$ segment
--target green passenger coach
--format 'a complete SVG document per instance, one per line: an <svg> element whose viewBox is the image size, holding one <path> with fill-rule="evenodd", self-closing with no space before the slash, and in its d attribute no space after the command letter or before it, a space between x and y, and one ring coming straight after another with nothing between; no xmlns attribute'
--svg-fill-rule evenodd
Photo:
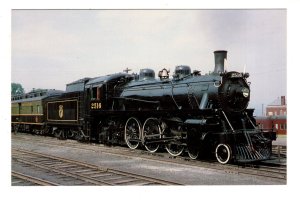
<svg viewBox="0 0 300 200"><path fill-rule="evenodd" d="M12 96L11 101L11 118L12 130L15 131L33 132L38 133L42 130L41 128L44 124L44 116L43 99L49 96L55 95L61 93L61 91L55 90L40 90L36 91L29 92L23 95L18 95Z"/></svg>

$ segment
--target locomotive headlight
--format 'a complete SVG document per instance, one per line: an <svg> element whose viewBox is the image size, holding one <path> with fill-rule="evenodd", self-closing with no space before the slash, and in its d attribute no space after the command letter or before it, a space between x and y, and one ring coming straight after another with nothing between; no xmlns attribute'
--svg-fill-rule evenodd
<svg viewBox="0 0 300 200"><path fill-rule="evenodd" d="M250 92L248 88L243 88L242 91L242 93L245 98L249 97Z"/></svg>

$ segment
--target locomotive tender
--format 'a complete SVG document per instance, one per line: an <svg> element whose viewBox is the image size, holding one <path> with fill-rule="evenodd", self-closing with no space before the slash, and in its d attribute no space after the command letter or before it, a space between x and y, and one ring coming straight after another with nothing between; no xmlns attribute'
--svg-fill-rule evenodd
<svg viewBox="0 0 300 200"><path fill-rule="evenodd" d="M143 146L152 153L163 147L173 156L178 156L187 151L190 158L195 159L201 156L214 155L218 162L225 164L231 161L244 162L249 162L269 159L272 151L272 140L276 140L276 133L271 130L262 130L257 128L252 109L247 109L250 98L250 87L247 81L249 74L232 71L228 72L224 70L224 61L227 57L227 51L215 51L215 67L213 72L207 75L201 75L199 71L191 72L190 66L177 66L173 78L169 78L169 71L164 69L158 73L159 79L155 79L155 72L150 69L142 69L139 75L124 73L120 73L93 78L84 78L67 85L66 92L54 95L50 95L42 99L43 111L43 121L39 133L54 134L58 137L94 141L106 144L124 144L133 149ZM26 122L16 121L14 116L11 121L14 125L22 123L25 127Z"/></svg>

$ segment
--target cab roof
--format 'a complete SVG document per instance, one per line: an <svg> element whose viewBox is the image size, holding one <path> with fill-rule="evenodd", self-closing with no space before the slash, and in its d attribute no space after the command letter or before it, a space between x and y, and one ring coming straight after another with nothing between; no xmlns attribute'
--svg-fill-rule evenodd
<svg viewBox="0 0 300 200"><path fill-rule="evenodd" d="M88 88L92 85L98 85L109 82L114 80L119 79L124 77L124 78L128 77L132 77L132 75L125 73L115 73L117 74L112 74L104 76L96 77L91 79L86 83L85 88Z"/></svg>

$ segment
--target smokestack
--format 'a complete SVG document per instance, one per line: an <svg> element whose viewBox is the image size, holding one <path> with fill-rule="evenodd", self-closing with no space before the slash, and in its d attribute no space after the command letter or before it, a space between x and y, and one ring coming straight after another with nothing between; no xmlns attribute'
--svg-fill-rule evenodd
<svg viewBox="0 0 300 200"><path fill-rule="evenodd" d="M215 66L214 73L218 73L217 74L224 72L224 59L227 59L227 51L223 50L217 50L219 51L214 51L215 61Z"/></svg>

